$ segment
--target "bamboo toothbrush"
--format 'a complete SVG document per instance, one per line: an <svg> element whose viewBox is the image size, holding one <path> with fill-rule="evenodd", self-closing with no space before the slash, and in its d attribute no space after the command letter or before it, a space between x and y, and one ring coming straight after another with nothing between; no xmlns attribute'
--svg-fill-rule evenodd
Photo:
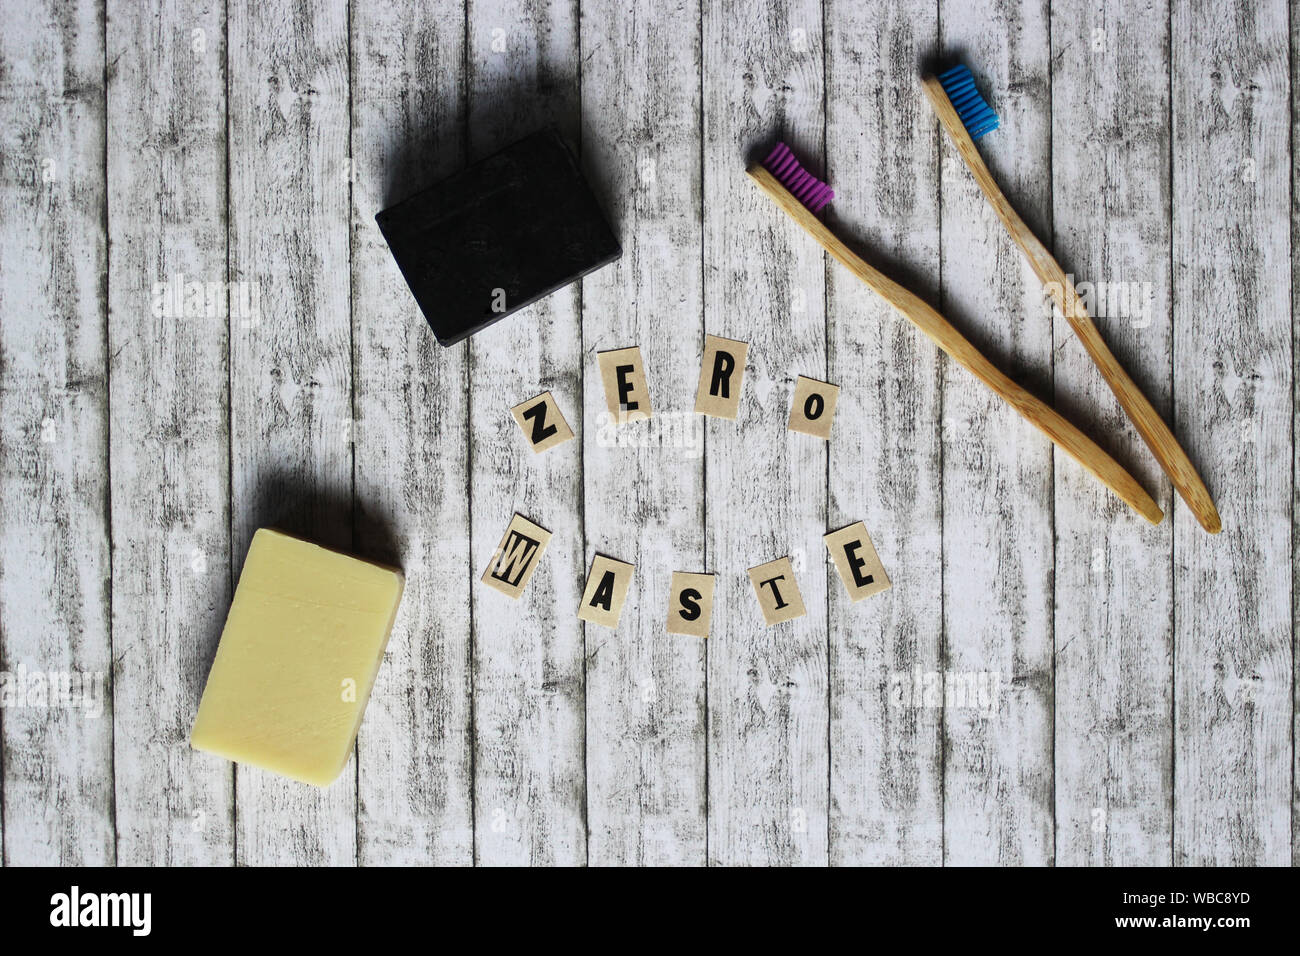
<svg viewBox="0 0 1300 956"><path fill-rule="evenodd" d="M803 169L785 144L780 142L764 162L749 169L748 173L758 186L836 259L913 323L957 363L964 367L1152 524L1160 523L1163 515L1156 503L1128 472L1059 413L1006 376L927 303L862 260L814 216L834 197L829 187Z"/></svg>
<svg viewBox="0 0 1300 956"><path fill-rule="evenodd" d="M998 117L976 90L970 71L961 64L938 75L923 79L923 88L939 118L998 218L1028 259L1039 280L1051 290L1056 303L1164 471L1205 530L1216 535L1221 529L1221 522L1213 500L1186 453L1162 419L1107 346L1073 286L1059 264L1013 209L984 163L974 141L998 127Z"/></svg>

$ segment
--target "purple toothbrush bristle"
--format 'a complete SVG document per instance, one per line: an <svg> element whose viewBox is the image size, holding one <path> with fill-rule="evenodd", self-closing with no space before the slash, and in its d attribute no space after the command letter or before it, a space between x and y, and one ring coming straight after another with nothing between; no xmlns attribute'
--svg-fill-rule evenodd
<svg viewBox="0 0 1300 956"><path fill-rule="evenodd" d="M818 213L833 199L834 193L828 184L816 178L801 166L788 146L779 142L762 164L793 195L813 213Z"/></svg>

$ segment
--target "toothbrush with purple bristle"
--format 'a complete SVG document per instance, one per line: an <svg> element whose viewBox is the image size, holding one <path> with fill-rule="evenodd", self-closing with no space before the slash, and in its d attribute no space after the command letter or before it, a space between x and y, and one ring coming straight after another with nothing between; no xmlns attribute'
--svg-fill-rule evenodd
<svg viewBox="0 0 1300 956"><path fill-rule="evenodd" d="M971 344L964 336L924 300L863 261L816 216L835 195L828 185L804 170L786 144L779 143L762 164L752 166L747 173L776 204L825 248L827 252L907 318L957 363L966 369L1153 525L1162 521L1163 512L1139 483L1117 462L1055 410L1009 378Z"/></svg>

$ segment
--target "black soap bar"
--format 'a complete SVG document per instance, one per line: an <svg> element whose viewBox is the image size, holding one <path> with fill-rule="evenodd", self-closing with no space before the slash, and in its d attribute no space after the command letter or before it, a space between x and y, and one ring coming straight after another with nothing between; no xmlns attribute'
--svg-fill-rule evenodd
<svg viewBox="0 0 1300 956"><path fill-rule="evenodd" d="M621 248L580 171L577 162L556 130L548 128L377 214L376 221L413 294L440 343L447 347L620 257Z"/></svg>

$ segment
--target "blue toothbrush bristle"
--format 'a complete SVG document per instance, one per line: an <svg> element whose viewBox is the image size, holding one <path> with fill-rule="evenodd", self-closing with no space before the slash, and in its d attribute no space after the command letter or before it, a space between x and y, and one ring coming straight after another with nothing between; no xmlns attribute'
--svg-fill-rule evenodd
<svg viewBox="0 0 1300 956"><path fill-rule="evenodd" d="M938 75L939 80L972 139L977 140L984 135L997 129L999 125L998 116L976 89L973 76L966 66L958 65Z"/></svg>

